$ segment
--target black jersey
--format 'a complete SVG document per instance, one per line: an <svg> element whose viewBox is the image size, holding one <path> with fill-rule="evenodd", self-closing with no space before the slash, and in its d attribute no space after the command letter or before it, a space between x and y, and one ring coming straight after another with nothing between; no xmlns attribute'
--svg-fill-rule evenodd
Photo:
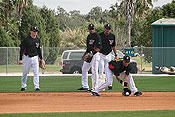
<svg viewBox="0 0 175 117"><path fill-rule="evenodd" d="M103 31L102 33L99 34L101 38L102 44L102 50L101 48L100 53L105 54L103 55L107 55L112 51L112 47L116 46L115 37L115 35L111 33L109 35L105 35Z"/></svg>
<svg viewBox="0 0 175 117"><path fill-rule="evenodd" d="M100 36L96 33L92 33L88 35L87 38L86 42L87 46L87 48L86 52L89 53L90 53L91 50L93 52L91 53L96 53L96 48L97 48L101 49L102 45L101 44L101 40Z"/></svg>
<svg viewBox="0 0 175 117"><path fill-rule="evenodd" d="M113 60L109 62L109 69L113 72L115 76L120 76L120 72L121 73L125 71L125 74L128 75L130 74L128 73L132 73L131 72L132 67L130 63L126 68L123 64L123 60L119 61L118 61Z"/></svg>
<svg viewBox="0 0 175 117"><path fill-rule="evenodd" d="M38 38L33 39L30 35L22 41L20 45L20 60L22 60L22 58L23 54L27 56L27 54L30 58L31 57L38 55L41 60L42 58L40 47L40 39Z"/></svg>

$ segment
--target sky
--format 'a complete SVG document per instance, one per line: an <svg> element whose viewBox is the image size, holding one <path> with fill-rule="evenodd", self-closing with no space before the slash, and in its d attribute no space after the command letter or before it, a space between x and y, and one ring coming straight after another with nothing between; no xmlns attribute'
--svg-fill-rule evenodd
<svg viewBox="0 0 175 117"><path fill-rule="evenodd" d="M73 10L77 10L80 11L81 14L88 14L92 8L93 8L97 6L101 7L104 12L105 9L109 10L111 8L109 7L113 5L117 2L115 1L122 1L120 0L34 0L33 4L39 7L41 7L45 5L48 8L53 10L55 9L56 11L57 7L58 6L59 6L65 9L67 13L68 12ZM157 2L153 2L154 7L162 6L163 5L169 3L171 3L172 0L158 0ZM156 0L152 0L154 1Z"/></svg>

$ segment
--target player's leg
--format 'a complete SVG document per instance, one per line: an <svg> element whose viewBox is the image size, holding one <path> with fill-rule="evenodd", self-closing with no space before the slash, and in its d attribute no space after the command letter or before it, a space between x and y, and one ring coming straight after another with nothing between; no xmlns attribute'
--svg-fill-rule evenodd
<svg viewBox="0 0 175 117"><path fill-rule="evenodd" d="M110 85L113 81L113 75L112 71L108 68L108 65L106 65L105 68L106 73L106 77L107 79L105 83L104 83L99 87L92 92L94 92L99 93L97 92L101 91Z"/></svg>
<svg viewBox="0 0 175 117"><path fill-rule="evenodd" d="M34 56L33 58L32 56L32 69L34 74L33 81L35 90L36 90L40 89L39 84L39 67L38 56Z"/></svg>
<svg viewBox="0 0 175 117"><path fill-rule="evenodd" d="M27 57L29 56L24 56L23 65L23 74L21 80L21 86L22 84L21 88L23 88L20 90L25 90L25 89L27 86L27 75L29 72L31 65L32 61L31 58Z"/></svg>
<svg viewBox="0 0 175 117"><path fill-rule="evenodd" d="M92 90L96 89L97 87L98 89L98 81L99 77L98 72L100 57L100 53L98 51L93 57L92 61L91 62L92 78Z"/></svg>
<svg viewBox="0 0 175 117"><path fill-rule="evenodd" d="M98 87L106 81L106 78L104 74L104 60L105 54L104 56L101 52L100 54L100 58L99 65L99 76L98 83Z"/></svg>
<svg viewBox="0 0 175 117"><path fill-rule="evenodd" d="M107 56L106 54L105 61L105 65L108 65L108 62L110 62L112 58L111 59L111 54L110 52ZM108 90L112 90L112 83L108 86Z"/></svg>
<svg viewBox="0 0 175 117"><path fill-rule="evenodd" d="M86 90L86 92L89 88L88 81L88 72L91 66L90 63L89 63L85 61L83 62L82 71L82 77L81 84L82 82L82 87L77 90L82 91Z"/></svg>

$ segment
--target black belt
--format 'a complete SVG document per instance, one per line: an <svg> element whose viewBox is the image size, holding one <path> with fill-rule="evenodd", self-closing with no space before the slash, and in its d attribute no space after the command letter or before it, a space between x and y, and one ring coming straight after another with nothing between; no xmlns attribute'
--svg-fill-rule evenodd
<svg viewBox="0 0 175 117"><path fill-rule="evenodd" d="M36 55L25 55L31 58L35 56L38 56Z"/></svg>

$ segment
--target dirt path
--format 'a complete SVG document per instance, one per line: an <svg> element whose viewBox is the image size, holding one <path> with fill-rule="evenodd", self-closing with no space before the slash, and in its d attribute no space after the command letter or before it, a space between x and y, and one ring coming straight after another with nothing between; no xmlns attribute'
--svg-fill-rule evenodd
<svg viewBox="0 0 175 117"><path fill-rule="evenodd" d="M59 93L0 93L0 113L31 113L52 112L78 112L99 111L117 111L138 110L165 110L170 109L175 110L175 92L143 92L143 95L138 97L131 96L127 97L122 96L120 92L100 92L101 96L99 97L95 97L90 95L90 93L84 92L69 92L63 93L57 92Z"/></svg>

